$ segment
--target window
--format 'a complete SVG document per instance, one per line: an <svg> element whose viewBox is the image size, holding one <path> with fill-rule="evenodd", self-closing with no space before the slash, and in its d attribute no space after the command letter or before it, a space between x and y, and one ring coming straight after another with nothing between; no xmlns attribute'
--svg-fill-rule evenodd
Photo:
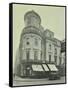
<svg viewBox="0 0 68 90"><path fill-rule="evenodd" d="M55 62L56 65L57 63L57 56L54 56Z"/></svg>
<svg viewBox="0 0 68 90"><path fill-rule="evenodd" d="M49 63L51 63L51 55L49 55Z"/></svg>
<svg viewBox="0 0 68 90"><path fill-rule="evenodd" d="M40 56L42 61L42 50L41 52L41 55Z"/></svg>
<svg viewBox="0 0 68 90"><path fill-rule="evenodd" d="M38 45L38 41L35 37L35 45L37 46Z"/></svg>
<svg viewBox="0 0 68 90"><path fill-rule="evenodd" d="M26 56L27 62L29 59L30 51L28 50L26 50Z"/></svg>
<svg viewBox="0 0 68 90"><path fill-rule="evenodd" d="M61 65L61 57L59 57L59 65Z"/></svg>
<svg viewBox="0 0 68 90"><path fill-rule="evenodd" d="M29 45L29 42L25 43L28 45Z"/></svg>
<svg viewBox="0 0 68 90"><path fill-rule="evenodd" d="M55 54L57 54L57 49L55 47Z"/></svg>
<svg viewBox="0 0 68 90"><path fill-rule="evenodd" d="M37 60L38 58L38 51L34 51L34 60Z"/></svg>
<svg viewBox="0 0 68 90"><path fill-rule="evenodd" d="M51 50L51 44L49 44L49 50Z"/></svg>
<svg viewBox="0 0 68 90"><path fill-rule="evenodd" d="M31 23L31 19L32 18L28 17L27 22L28 25L32 24Z"/></svg>

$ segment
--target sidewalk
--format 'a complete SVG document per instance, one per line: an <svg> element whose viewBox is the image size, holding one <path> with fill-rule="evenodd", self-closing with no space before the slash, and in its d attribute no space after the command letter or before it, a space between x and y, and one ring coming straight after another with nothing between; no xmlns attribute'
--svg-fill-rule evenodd
<svg viewBox="0 0 68 90"><path fill-rule="evenodd" d="M47 78L23 78L16 76L15 76L14 80L17 81L37 81L35 80L40 81L44 80L42 81L47 80L49 79Z"/></svg>
<svg viewBox="0 0 68 90"><path fill-rule="evenodd" d="M55 80L50 80L47 78L20 78L22 77L15 76L14 81L18 81L27 82L34 81L32 82L37 81L57 81ZM61 77L59 80L66 79L63 77Z"/></svg>
<svg viewBox="0 0 68 90"><path fill-rule="evenodd" d="M21 78L16 76L14 80L13 81L13 86L22 86L35 85L41 85L46 84L44 85L51 84L58 84L62 83L60 84L65 83L65 77L61 77L61 79L57 80L50 80L47 78L39 79L41 78L37 79L27 78Z"/></svg>

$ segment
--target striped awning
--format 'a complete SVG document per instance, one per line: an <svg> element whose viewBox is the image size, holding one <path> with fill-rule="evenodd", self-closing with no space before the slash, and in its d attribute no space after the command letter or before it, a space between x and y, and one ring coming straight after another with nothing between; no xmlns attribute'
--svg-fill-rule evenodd
<svg viewBox="0 0 68 90"><path fill-rule="evenodd" d="M58 71L58 68L53 64L48 64L49 69L52 71Z"/></svg>
<svg viewBox="0 0 68 90"><path fill-rule="evenodd" d="M42 65L40 65L32 64L32 67L33 71L44 71L42 67Z"/></svg>
<svg viewBox="0 0 68 90"><path fill-rule="evenodd" d="M45 71L49 71L49 69L46 64L42 64Z"/></svg>

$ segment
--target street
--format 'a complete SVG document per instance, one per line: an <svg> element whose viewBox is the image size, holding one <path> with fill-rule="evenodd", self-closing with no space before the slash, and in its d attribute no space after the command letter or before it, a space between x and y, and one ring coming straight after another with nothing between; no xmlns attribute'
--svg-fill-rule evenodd
<svg viewBox="0 0 68 90"><path fill-rule="evenodd" d="M13 81L13 86L20 86L33 85L39 85L46 84L44 85L49 84L54 84L65 83L65 77L62 77L58 80L50 80L47 78L40 79L36 79L24 78L16 77Z"/></svg>

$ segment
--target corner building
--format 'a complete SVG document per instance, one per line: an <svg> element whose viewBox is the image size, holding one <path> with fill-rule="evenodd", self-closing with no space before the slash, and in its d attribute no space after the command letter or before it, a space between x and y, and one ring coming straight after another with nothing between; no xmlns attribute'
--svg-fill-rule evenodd
<svg viewBox="0 0 68 90"><path fill-rule="evenodd" d="M17 73L21 76L29 76L33 74L32 72L32 68L35 69L36 67L36 71L43 71L42 67L40 65L47 63L50 63L48 64L52 63L56 65L57 66L59 66L61 62L61 41L55 38L54 37L54 33L48 29L44 30L44 29L41 24L41 19L39 15L34 11L33 10L28 12L24 15L24 20L25 26L23 30L22 31L20 39L19 50L19 65L17 66L18 70L17 68L18 72Z"/></svg>

